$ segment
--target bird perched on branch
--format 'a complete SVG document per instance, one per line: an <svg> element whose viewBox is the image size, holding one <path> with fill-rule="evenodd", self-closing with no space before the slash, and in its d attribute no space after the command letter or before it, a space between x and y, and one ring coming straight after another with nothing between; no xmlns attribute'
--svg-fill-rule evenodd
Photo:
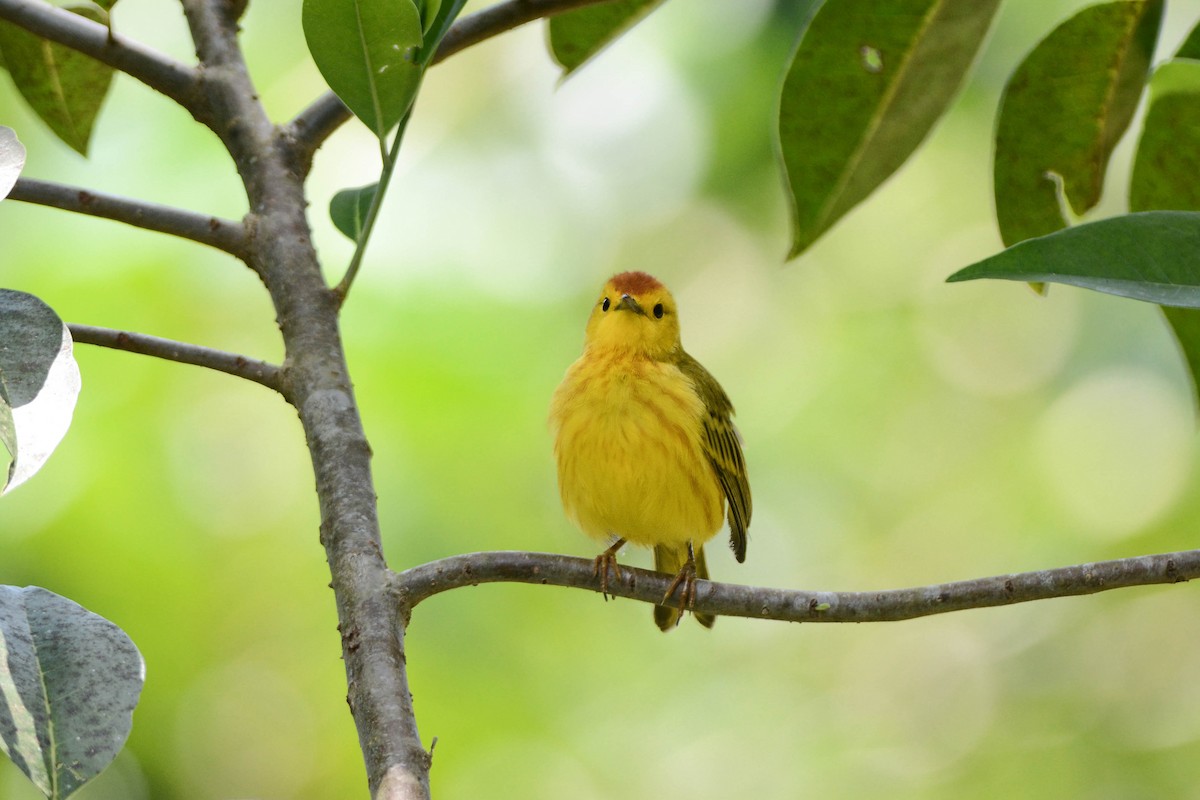
<svg viewBox="0 0 1200 800"><path fill-rule="evenodd" d="M675 576L661 604L654 608L654 620L664 632L678 624L684 609L694 604L696 579L709 579L702 546L720 530L726 507L733 551L738 562L744 561L752 504L740 439L731 421L733 406L716 379L682 348L676 304L667 287L645 272L624 272L608 280L588 319L583 354L568 370L552 399L550 421L554 434L559 486L566 514L589 536L612 543L596 560L596 574L606 594L610 571L621 577L615 554L626 542L654 548L655 570ZM711 614L695 614L698 621L710 628L715 620ZM670 601L678 588L678 604Z"/></svg>

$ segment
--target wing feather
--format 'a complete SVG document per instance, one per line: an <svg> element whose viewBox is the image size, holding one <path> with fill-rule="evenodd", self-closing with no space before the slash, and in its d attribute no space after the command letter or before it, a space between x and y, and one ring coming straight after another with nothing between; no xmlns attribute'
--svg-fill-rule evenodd
<svg viewBox="0 0 1200 800"><path fill-rule="evenodd" d="M738 562L745 560L747 542L746 532L751 519L752 507L751 495L740 437L731 419L734 411L731 401L714 377L697 361L685 352L681 351L677 366L692 383L705 408L702 445L721 485L728 503L727 517L731 534L730 545Z"/></svg>

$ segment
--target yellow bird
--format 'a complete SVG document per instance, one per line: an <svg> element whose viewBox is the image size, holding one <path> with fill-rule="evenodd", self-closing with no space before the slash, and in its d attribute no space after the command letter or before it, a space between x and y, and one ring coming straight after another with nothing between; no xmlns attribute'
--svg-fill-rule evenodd
<svg viewBox="0 0 1200 800"><path fill-rule="evenodd" d="M596 558L596 572L605 593L610 570L621 576L615 553L627 542L654 548L655 570L675 576L662 602L654 611L655 622L665 631L678 624L684 607L694 605L696 579L709 579L702 546L718 532L727 506L732 549L738 562L744 562L752 505L740 439L731 421L734 407L714 377L682 348L676 304L666 286L645 272L624 272L607 281L587 323L583 354L568 370L552 399L550 421L554 433L559 487L566 515L589 535L612 545ZM697 613L698 621L711 628L715 617ZM668 604L677 587L681 592L677 607Z"/></svg>

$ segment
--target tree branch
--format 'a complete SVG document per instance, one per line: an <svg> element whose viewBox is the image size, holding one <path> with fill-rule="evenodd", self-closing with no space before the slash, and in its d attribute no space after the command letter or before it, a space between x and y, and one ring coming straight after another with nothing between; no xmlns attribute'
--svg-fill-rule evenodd
<svg viewBox="0 0 1200 800"><path fill-rule="evenodd" d="M175 101L195 115L198 101L197 88L199 80L195 70L131 40L126 39L103 25L40 0L0 0L0 19L10 22L36 35L69 47L127 74Z"/></svg>
<svg viewBox="0 0 1200 800"><path fill-rule="evenodd" d="M250 77L238 42L237 4L222 0L183 0L183 7L205 76L206 123L217 132L236 164L248 196L253 234L249 257L270 293L285 346L284 392L299 414L312 461L321 516L320 537L329 564L347 680L347 699L359 736L370 790L375 800L429 799L429 756L422 746L406 674L404 636L381 543L376 490L370 468L371 449L364 432L339 329L337 296L325 282L310 235L303 181L305 172L297 167L287 133L270 123Z"/></svg>
<svg viewBox="0 0 1200 800"><path fill-rule="evenodd" d="M6 199L21 201L118 221L137 227L187 239L213 247L245 260L247 247L246 231L242 223L139 200L128 199L75 187L20 177Z"/></svg>
<svg viewBox="0 0 1200 800"><path fill-rule="evenodd" d="M1190 550L903 589L859 592L817 592L766 588L702 581L696 583L695 610L712 614L800 622L874 622L895 621L962 610L1081 595L1134 586L1181 582L1200 577L1200 550ZM394 575L403 615L427 597L455 588L500 581L555 585L600 591L593 560L545 553L499 551L455 556L419 566ZM659 604L673 576L622 565L620 579L609 581L608 594Z"/></svg>
<svg viewBox="0 0 1200 800"><path fill-rule="evenodd" d="M93 345L147 355L175 362L205 367L249 380L279 392L283 392L279 367L270 363L219 350L144 334L78 324L69 324L69 328L75 342Z"/></svg>
<svg viewBox="0 0 1200 800"><path fill-rule="evenodd" d="M471 46L534 20L545 18L586 6L614 0L508 0L460 19L448 30L430 64L435 64ZM351 112L334 93L328 91L302 111L285 127L295 149L297 162L306 166L310 163L314 153L333 132L350 118Z"/></svg>

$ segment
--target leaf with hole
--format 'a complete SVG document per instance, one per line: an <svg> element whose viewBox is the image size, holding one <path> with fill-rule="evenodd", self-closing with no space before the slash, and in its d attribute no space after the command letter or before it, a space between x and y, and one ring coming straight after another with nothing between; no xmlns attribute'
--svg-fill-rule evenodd
<svg viewBox="0 0 1200 800"><path fill-rule="evenodd" d="M304 0L302 10L304 34L313 59L329 86L360 120L381 140L409 109L420 81L419 51L424 41L421 16L413 0Z"/></svg>
<svg viewBox="0 0 1200 800"><path fill-rule="evenodd" d="M12 457L5 478L0 484L0 494L7 493L37 472L46 462L67 431L81 386L79 369L73 357L70 333L57 314L38 298L21 292L0 289L0 381L4 389L0 397L0 438Z"/></svg>
<svg viewBox="0 0 1200 800"><path fill-rule="evenodd" d="M789 257L797 256L897 170L924 139L958 91L982 43L998 5L998 0L886 0L872 4L827 2L814 17L792 57L781 91L778 122L778 149L785 175L794 236Z"/></svg>
<svg viewBox="0 0 1200 800"><path fill-rule="evenodd" d="M1013 74L1004 91L995 134L994 189L997 220L1002 239L1007 246L1061 229L1068 223L1062 207L1066 204L1077 215L1093 207L1100 199L1105 171L1112 152L1131 120L1147 76L1162 16L1162 0L1122 1L1087 7L1056 28L1031 51Z"/></svg>
<svg viewBox="0 0 1200 800"><path fill-rule="evenodd" d="M68 797L111 763L126 742L144 679L144 663L135 645L119 627L69 600L39 587L0 586L0 748L46 797L55 800Z"/></svg>
<svg viewBox="0 0 1200 800"><path fill-rule="evenodd" d="M86 155L94 125L112 81L113 69L72 49L36 36L9 22L0 22L0 48L4 53L7 69L15 85L30 107L61 140L80 153ZM93 3L66 7L71 11L99 23L108 24L108 14Z"/></svg>

